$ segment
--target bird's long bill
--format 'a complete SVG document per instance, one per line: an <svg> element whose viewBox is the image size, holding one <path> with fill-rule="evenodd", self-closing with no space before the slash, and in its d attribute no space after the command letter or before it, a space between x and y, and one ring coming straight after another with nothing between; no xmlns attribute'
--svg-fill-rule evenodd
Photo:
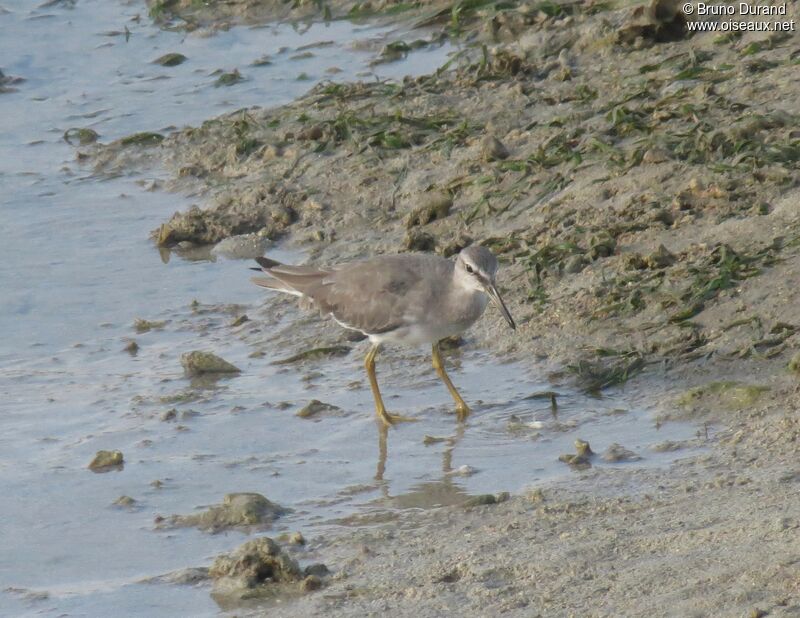
<svg viewBox="0 0 800 618"><path fill-rule="evenodd" d="M489 283L485 285L485 290L487 294L500 311L502 315L512 329L516 329L516 325L501 296L493 283Z"/></svg>

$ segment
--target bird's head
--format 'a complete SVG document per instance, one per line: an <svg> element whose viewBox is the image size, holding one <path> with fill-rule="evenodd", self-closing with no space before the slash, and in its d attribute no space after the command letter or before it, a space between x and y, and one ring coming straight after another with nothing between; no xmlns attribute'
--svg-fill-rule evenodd
<svg viewBox="0 0 800 618"><path fill-rule="evenodd" d="M465 288L485 293L497 307L511 328L516 329L515 323L504 303L495 285L495 277L498 266L497 259L489 249L478 245L473 245L464 249L458 254L455 265L455 278Z"/></svg>

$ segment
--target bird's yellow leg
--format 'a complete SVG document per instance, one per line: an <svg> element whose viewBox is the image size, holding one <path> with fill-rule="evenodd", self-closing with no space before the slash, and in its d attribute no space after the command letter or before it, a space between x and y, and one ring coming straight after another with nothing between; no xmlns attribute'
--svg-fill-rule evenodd
<svg viewBox="0 0 800 618"><path fill-rule="evenodd" d="M369 351L365 359L365 368L370 381L371 388L375 403L377 417L387 426L392 425L398 422L408 422L418 420L413 418L392 414L386 411L378 385L375 369L375 358L379 350L379 345L373 345Z"/></svg>
<svg viewBox="0 0 800 618"><path fill-rule="evenodd" d="M456 404L456 409L459 420L463 420L468 416L470 409L464 401L450 379L445 369L441 356L438 342L432 345L432 364L441 380L444 382Z"/></svg>

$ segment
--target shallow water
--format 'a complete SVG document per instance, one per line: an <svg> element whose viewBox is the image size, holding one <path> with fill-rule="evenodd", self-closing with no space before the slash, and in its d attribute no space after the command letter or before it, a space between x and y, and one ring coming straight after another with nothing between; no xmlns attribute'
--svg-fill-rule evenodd
<svg viewBox="0 0 800 618"><path fill-rule="evenodd" d="M0 223L4 234L0 266L0 331L12 337L0 355L0 361L11 359L10 350L38 343L54 350L92 333L98 320L127 319L167 295L183 299L188 291L175 281L171 269L191 269L197 278L216 272L214 287L198 280L193 290L213 288L218 298L229 297L230 290L220 286L219 269L177 264L162 269L158 255L148 248L147 233L168 213L188 206L184 197L145 192L133 179L98 180L75 163L75 149L61 138L72 127L92 128L105 142L139 131L165 131L172 127L196 124L222 113L256 105L267 106L285 103L305 92L333 66L342 70L335 79L348 80L367 70L382 78L394 78L440 65L452 48L441 45L413 52L405 62L368 67L374 54L354 50L353 41L364 41L377 48L391 30L335 22L296 29L291 27L237 28L206 37L161 31L149 24L144 3L83 1L70 8L68 2L36 10L28 0L0 4L0 57L4 73L25 78L17 93L0 94L0 191L3 197ZM122 285L107 285L110 279L131 274L162 284L141 286L132 294ZM228 87L214 87L218 71L238 68L247 81ZM177 67L162 67L151 62L167 52L181 52L189 59ZM336 44L310 50L315 56L294 60L298 47L331 41ZM273 59L271 66L248 66L265 55ZM131 310L120 316L121 301ZM72 327L63 329L63 320L68 319ZM310 80L296 80L303 72Z"/></svg>
<svg viewBox="0 0 800 618"><path fill-rule="evenodd" d="M450 372L467 400L476 403L467 426L459 429L450 411L450 400L421 352L379 358L380 377L390 409L421 418L390 432L382 445L362 367L363 343L345 357L288 367L269 364L297 351L270 347L269 329L290 329L297 313L288 305L262 307L263 292L250 284L244 263L232 260L163 262L148 240L149 231L170 213L188 207L187 197L144 190L156 176L97 178L75 162L75 149L61 139L69 127L91 127L106 141L141 130L165 130L247 106L280 104L303 93L333 65L343 70L335 79L348 80L369 69L370 54L355 50L352 41L382 40L391 30L339 22L303 27L236 28L207 37L159 31L149 23L143 2L64 2L38 8L23 0L0 6L0 69L26 79L17 93L0 94L0 228L4 232L0 253L0 496L0 615L214 615L218 609L204 588L138 584L138 580L184 567L206 565L247 538L240 532L212 535L193 530L155 531L154 516L190 512L235 491L257 491L294 510L275 530L300 530L309 538L343 526L364 525L406 509L457 503L469 494L514 490L575 472L556 460L579 436L590 440L597 451L616 441L646 456L638 465L664 465L676 456L648 451L655 442L691 438L695 428L683 425L661 427L624 397L592 399L562 389L556 416L547 400L525 398L550 386L521 363L505 364L485 351L467 350L455 356L461 366ZM244 370L241 376L193 386L183 375L178 356L189 349L211 349ZM439 47L412 53L407 61L375 67L384 78L430 70L444 62L452 48ZM121 449L127 462L121 471L96 475L85 468L98 449ZM293 413L313 397L340 406L340 412L315 420L298 418ZM230 88L214 88L215 70L238 68L248 80ZM166 52L183 52L188 62L166 69L150 62ZM166 321L163 327L138 335L132 327L135 317ZM292 60L300 46L334 40L314 57ZM110 506L122 494L138 500L131 510ZM301 257L277 247L270 254L289 261ZM141 346L136 357L122 351L129 338ZM229 326L234 316L246 312L252 319L240 326ZM274 64L256 68L248 65L266 54ZM176 421L160 420L171 407L178 411ZM253 349L265 349L265 358L250 358ZM424 445L425 435L445 439ZM26 590L48 593L34 599Z"/></svg>

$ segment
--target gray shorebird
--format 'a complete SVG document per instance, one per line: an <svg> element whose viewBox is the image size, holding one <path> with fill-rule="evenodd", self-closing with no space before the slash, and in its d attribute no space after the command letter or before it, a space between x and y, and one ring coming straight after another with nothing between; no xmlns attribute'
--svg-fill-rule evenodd
<svg viewBox="0 0 800 618"><path fill-rule="evenodd" d="M383 255L324 268L286 265L265 257L255 258L265 275L251 279L257 285L308 299L326 316L330 316L344 328L360 332L368 337L372 345L364 360L378 416L388 426L400 421L416 420L387 412L380 393L375 371L375 358L383 343L413 345L431 343L433 366L454 399L459 420L466 418L469 408L449 378L442 361L439 344L442 339L460 334L471 326L483 313L491 299L513 330L516 326L495 285L495 277L498 265L496 258L487 248L474 245L463 249L454 260L428 254Z"/></svg>

